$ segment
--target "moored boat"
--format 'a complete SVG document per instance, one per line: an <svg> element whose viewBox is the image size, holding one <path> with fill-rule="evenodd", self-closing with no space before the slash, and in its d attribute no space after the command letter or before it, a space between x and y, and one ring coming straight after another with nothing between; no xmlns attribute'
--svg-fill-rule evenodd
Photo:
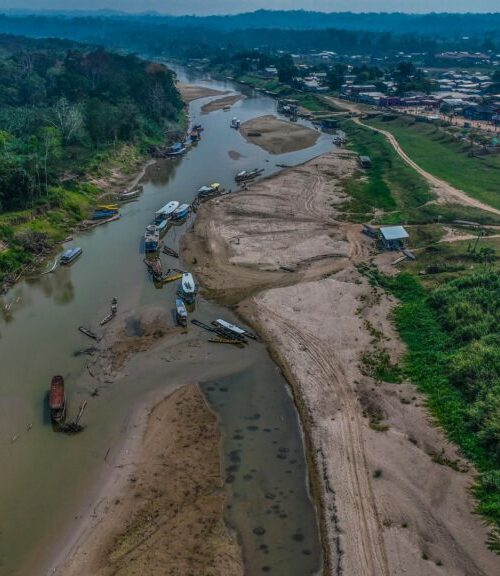
<svg viewBox="0 0 500 576"><path fill-rule="evenodd" d="M64 379L61 375L57 375L52 378L49 394L49 408L52 421L56 423L62 423L64 420L66 412L66 403Z"/></svg>
<svg viewBox="0 0 500 576"><path fill-rule="evenodd" d="M94 220L107 219L113 216L118 214L118 210L116 209L102 209L100 210L95 210L93 214L90 217L91 220Z"/></svg>
<svg viewBox="0 0 500 576"><path fill-rule="evenodd" d="M193 130L197 130L195 131L200 132L204 131L204 129L202 125L201 124L197 124L193 126Z"/></svg>
<svg viewBox="0 0 500 576"><path fill-rule="evenodd" d="M60 264L63 265L67 265L71 263L79 257L82 253L82 248L78 247L74 247L76 248L70 248L65 251L62 255L60 259Z"/></svg>
<svg viewBox="0 0 500 576"><path fill-rule="evenodd" d="M173 221L178 221L183 219L186 218L189 213L190 209L190 204L182 204L173 212L171 217Z"/></svg>
<svg viewBox="0 0 500 576"><path fill-rule="evenodd" d="M255 178L261 174L264 170L255 168L255 169L249 171L245 170L239 172L235 177L236 182L240 182L250 180Z"/></svg>
<svg viewBox="0 0 500 576"><path fill-rule="evenodd" d="M169 219L165 219L167 220L164 220L157 225L158 230L160 235L164 234L167 230L169 222Z"/></svg>
<svg viewBox="0 0 500 576"><path fill-rule="evenodd" d="M169 218L172 214L179 206L179 201L171 201L158 210L155 214L155 224L158 224L163 221Z"/></svg>
<svg viewBox="0 0 500 576"><path fill-rule="evenodd" d="M195 143L199 141L201 137L200 138L200 134L197 130L193 129L190 133L190 135L189 136L192 143Z"/></svg>
<svg viewBox="0 0 500 576"><path fill-rule="evenodd" d="M152 224L147 226L144 237L145 247L145 252L155 252L158 250L160 241L160 233L156 225Z"/></svg>
<svg viewBox="0 0 500 576"><path fill-rule="evenodd" d="M181 155L186 152L186 146L182 143L178 142L169 147L166 153L168 157L169 156L176 156Z"/></svg>
<svg viewBox="0 0 500 576"><path fill-rule="evenodd" d="M256 340L256 336L250 332L238 326L221 319L218 319L213 322L214 325L219 326L224 329L238 336L244 336L249 337Z"/></svg>
<svg viewBox="0 0 500 576"><path fill-rule="evenodd" d="M187 326L187 322L188 314L184 302L181 298L176 298L176 321L178 325L185 327Z"/></svg>
<svg viewBox="0 0 500 576"><path fill-rule="evenodd" d="M118 211L119 207L119 205L117 204L109 204L107 205L99 205L96 207L98 210L111 211Z"/></svg>
<svg viewBox="0 0 500 576"><path fill-rule="evenodd" d="M190 303L194 302L194 299L196 295L197 288L193 277L191 273L183 273L178 289L177 293L185 302Z"/></svg>
<svg viewBox="0 0 500 576"><path fill-rule="evenodd" d="M240 128L241 122L238 118L234 117L233 118L231 121L231 125L230 123L231 128L238 129Z"/></svg>

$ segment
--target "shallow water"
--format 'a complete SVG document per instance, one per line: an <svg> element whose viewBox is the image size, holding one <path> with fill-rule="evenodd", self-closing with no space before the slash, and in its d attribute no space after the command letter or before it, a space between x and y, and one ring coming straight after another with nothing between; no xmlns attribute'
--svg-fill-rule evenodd
<svg viewBox="0 0 500 576"><path fill-rule="evenodd" d="M308 150L273 157L252 144L247 144L237 131L230 129L229 122L234 114L243 120L275 112L275 101L246 89L247 98L237 103L229 113L221 111L201 116L200 107L207 99L193 102L190 108L191 120L205 126L202 141L180 160L160 162L148 171L140 200L122 207L120 220L78 236L64 247L81 246L84 254L71 266L34 280L25 280L0 299L0 443L0 575L28 574L22 567L29 558L54 545L55 536L72 522L91 483L103 469L103 458L108 447L117 444L132 409L153 387L145 377L140 383L128 382L118 389L110 384L97 400L90 402L84 420L88 427L76 438L53 433L45 406L46 393L52 374L62 373L68 385L70 415L75 414L82 399L88 398L89 389L81 384L87 358L74 353L94 343L76 330L82 324L99 331L98 321L107 314L112 296L119 298L119 314L129 318L128 328L133 332L138 329L134 319L139 311L149 306L172 307L175 289L173 283L158 290L151 282L142 260L141 237L156 210L170 200L191 201L198 188L215 180L234 190L234 175L242 169L264 167L266 176L278 170L275 163L298 164L331 148L331 139L325 134ZM294 575L312 574L320 565L320 554L314 510L307 493L303 446L297 416L284 381L262 345L255 345L249 369L204 388L222 420L226 468L234 450L238 450L239 466L232 476L233 497L226 515L243 542L249 574L260 574L267 565L275 573ZM233 318L225 309L198 299L196 318L207 321L218 315ZM165 243L175 248L187 224L170 229ZM199 83L218 89L234 89L232 84L195 79ZM163 255L164 267L179 266L179 262ZM242 155L237 161L228 156L232 149ZM253 531L260 527L266 531L261 537Z"/></svg>

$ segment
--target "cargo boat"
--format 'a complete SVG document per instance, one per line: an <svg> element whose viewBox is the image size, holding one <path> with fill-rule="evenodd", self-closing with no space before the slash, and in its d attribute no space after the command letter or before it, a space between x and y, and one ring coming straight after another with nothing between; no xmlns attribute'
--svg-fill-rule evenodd
<svg viewBox="0 0 500 576"><path fill-rule="evenodd" d="M66 403L64 381L63 376L57 375L52 378L49 394L49 403L50 415L53 422L58 423L62 423L64 420L66 412Z"/></svg>
<svg viewBox="0 0 500 576"><path fill-rule="evenodd" d="M63 265L68 265L78 258L82 253L82 248L78 247L74 247L76 248L71 248L66 250L62 255L60 259L60 264Z"/></svg>
<svg viewBox="0 0 500 576"><path fill-rule="evenodd" d="M187 310L184 303L182 299L176 297L176 320L177 324L183 327L187 327L187 321L188 315Z"/></svg>
<svg viewBox="0 0 500 576"><path fill-rule="evenodd" d="M158 228L155 224L147 225L144 237L145 245L145 252L155 252L158 250L160 241L160 233Z"/></svg>

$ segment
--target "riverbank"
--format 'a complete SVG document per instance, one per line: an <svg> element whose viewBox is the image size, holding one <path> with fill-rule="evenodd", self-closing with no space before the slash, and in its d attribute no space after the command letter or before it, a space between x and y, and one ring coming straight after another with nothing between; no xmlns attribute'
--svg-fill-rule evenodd
<svg viewBox="0 0 500 576"><path fill-rule="evenodd" d="M220 433L217 418L207 405L203 395L195 385L187 385L174 392L158 403L148 412L141 441L136 443L135 449L126 450L126 467L118 491L116 483L100 503L95 522L88 534L84 547L77 548L70 561L62 566L57 573L66 576L74 576L146 573L153 576L167 573L180 576L190 573L215 573L224 576L235 576L243 573L239 547L224 525L221 514L227 496L223 487L219 449Z"/></svg>
<svg viewBox="0 0 500 576"><path fill-rule="evenodd" d="M374 254L371 241L360 233L360 226L340 221L347 198L341 183L356 171L356 157L347 151L333 151L292 170L251 185L247 191L209 202L200 207L195 224L186 239L184 253L208 296L236 306L238 313L264 337L291 384L310 448L313 487L321 505L321 520L327 574L390 575L493 575L498 567L497 557L486 548L487 530L473 511L475 505L468 490L476 474L439 430L432 426L423 396L408 381L383 382L372 369L383 362L389 373L404 351L390 320L395 300L370 285L357 266L372 260L387 272L393 271L391 254Z"/></svg>
<svg viewBox="0 0 500 576"><path fill-rule="evenodd" d="M243 123L240 127L240 132L247 141L260 147L272 154L282 154L304 149L314 145L321 134L317 131L302 125L277 118L276 116L268 115L254 118Z"/></svg>

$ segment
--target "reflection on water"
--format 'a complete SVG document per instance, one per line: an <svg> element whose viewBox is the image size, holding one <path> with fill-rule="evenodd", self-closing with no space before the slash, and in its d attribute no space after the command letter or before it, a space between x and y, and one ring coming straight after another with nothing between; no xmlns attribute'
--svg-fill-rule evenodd
<svg viewBox="0 0 500 576"><path fill-rule="evenodd" d="M275 113L275 101L246 89L247 98L235 104L232 115L219 111L202 116L199 109L205 100L195 101L190 107L191 121L204 125L203 139L180 160L166 160L149 169L143 182L144 192L137 201L122 206L120 220L79 235L64 247L81 246L84 254L70 267L57 269L51 274L22 282L0 299L0 455L2 470L0 477L0 563L2 575L25 575L18 569L22 561L51 547L61 528L72 523L91 482L103 469L103 450L117 442L132 406L140 402L149 383L147 377L120 387L106 384L98 399L93 399L85 415L89 425L83 434L70 438L53 433L44 417L45 397L52 375L60 372L66 381L71 404L75 410L92 388L81 384L88 356L74 353L91 347L94 343L76 329L81 324L101 333L99 322L109 311L111 297L118 297L120 317L136 318L147 306L171 311L175 301L175 281L157 290L144 266L141 248L145 226L153 220L155 211L169 201L191 202L200 186L216 181L227 189L235 189L234 175L242 169L263 167L265 177L278 170L276 164L298 164L331 148L331 138L323 134L309 150L273 156L244 140L238 131L229 128L230 116L237 115L242 121L257 116ZM221 414L225 439L225 467L239 465L238 470L228 469L234 491L228 518L241 536L253 575L270 566L277 574L309 574L320 562L313 510L305 489L305 467L296 414L282 381L263 346L252 344L245 357L252 370L226 382L220 381L210 393L211 402ZM207 323L217 317L231 316L222 309L198 298L196 317ZM176 250L188 222L167 231L166 244ZM182 268L183 262L162 254L163 268ZM200 82L220 90L235 88L229 82ZM245 156L232 160L227 151L234 150ZM135 334L140 328L129 319L130 330ZM256 421L246 420L260 413Z"/></svg>

